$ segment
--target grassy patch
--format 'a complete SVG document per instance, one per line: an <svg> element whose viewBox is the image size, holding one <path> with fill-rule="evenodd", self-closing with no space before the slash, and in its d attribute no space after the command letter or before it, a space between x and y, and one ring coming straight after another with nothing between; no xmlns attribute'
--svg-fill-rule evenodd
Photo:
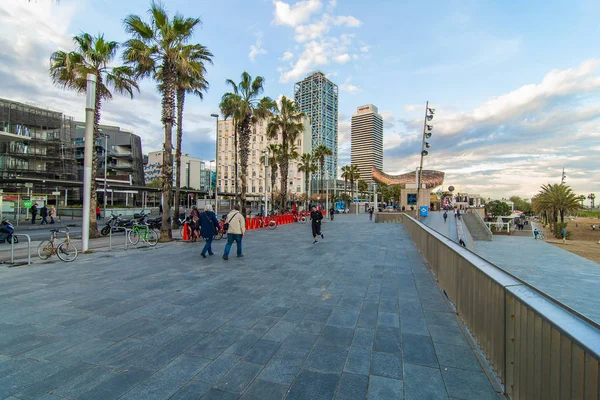
<svg viewBox="0 0 600 400"><path fill-rule="evenodd" d="M580 217L589 217L596 218L600 217L600 211L582 210L583 211L579 211L577 215Z"/></svg>

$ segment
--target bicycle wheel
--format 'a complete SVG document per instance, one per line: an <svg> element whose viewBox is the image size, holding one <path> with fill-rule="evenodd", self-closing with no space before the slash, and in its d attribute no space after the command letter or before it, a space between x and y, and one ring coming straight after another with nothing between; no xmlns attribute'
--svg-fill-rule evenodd
<svg viewBox="0 0 600 400"><path fill-rule="evenodd" d="M268 227L270 230L274 230L277 226L277 224L275 220L270 220L268 223Z"/></svg>
<svg viewBox="0 0 600 400"><path fill-rule="evenodd" d="M50 258L54 250L52 242L48 240L41 242L38 248L38 256L43 260Z"/></svg>
<svg viewBox="0 0 600 400"><path fill-rule="evenodd" d="M15 244L19 242L19 240L17 236L11 235L7 240L8 243L13 243Z"/></svg>
<svg viewBox="0 0 600 400"><path fill-rule="evenodd" d="M128 237L127 235L128 240L131 244L136 245L139 243L140 238L140 234L139 230L135 229L128 232Z"/></svg>
<svg viewBox="0 0 600 400"><path fill-rule="evenodd" d="M299 220L300 223L305 224L307 222L307 218L305 216L301 216Z"/></svg>
<svg viewBox="0 0 600 400"><path fill-rule="evenodd" d="M62 242L58 247L56 252L58 257L64 262L68 262L72 261L76 259L78 254L77 248L72 243L68 242Z"/></svg>
<svg viewBox="0 0 600 400"><path fill-rule="evenodd" d="M152 229L147 232L145 236L145 240L150 246L154 246L158 243L159 237L157 231Z"/></svg>

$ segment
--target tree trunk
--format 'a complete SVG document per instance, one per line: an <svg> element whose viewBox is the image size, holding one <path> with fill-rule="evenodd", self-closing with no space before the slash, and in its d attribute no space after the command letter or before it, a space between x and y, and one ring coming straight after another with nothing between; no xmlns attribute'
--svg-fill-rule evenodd
<svg viewBox="0 0 600 400"><path fill-rule="evenodd" d="M102 86L102 78L101 74L97 74L97 82L95 100L94 127L93 134L92 166L91 181L90 189L91 193L90 200L89 238L96 238L100 237L96 216L97 198L97 182L94 180L97 173L98 163L98 154L96 150L96 143L99 138L99 128L101 104L101 94L98 88ZM108 151L108 149L104 149L104 151ZM107 196L105 192L103 196Z"/></svg>
<svg viewBox="0 0 600 400"><path fill-rule="evenodd" d="M162 204L163 208L162 223L160 231L160 241L164 242L172 240L171 219L172 189L173 179L172 135L172 129L174 120L175 96L175 77L173 65L166 60L163 64L164 83L164 87L162 95L162 120L164 127L164 138L162 172Z"/></svg>
<svg viewBox="0 0 600 400"><path fill-rule="evenodd" d="M247 179L247 174L248 160L250 148L250 138L251 134L250 119L250 115L247 115L242 121L240 125L239 141L240 147L239 151L241 167L241 191L240 195L241 205L241 210L244 217L247 215L246 208Z"/></svg>
<svg viewBox="0 0 600 400"><path fill-rule="evenodd" d="M351 202L354 202L354 182L351 178L350 182L351 186L351 198L352 196Z"/></svg>
<svg viewBox="0 0 600 400"><path fill-rule="evenodd" d="M240 202L238 191L238 151L239 153L238 144L238 122L234 119L233 123L234 127L234 139L235 157L234 174L235 174L234 181L235 201L238 205Z"/></svg>
<svg viewBox="0 0 600 400"><path fill-rule="evenodd" d="M308 209L308 202L310 201L309 196L309 175L310 175L308 171L306 171L305 174L305 187L306 191L305 192L306 198L305 211L309 210Z"/></svg>
<svg viewBox="0 0 600 400"><path fill-rule="evenodd" d="M277 165L275 161L275 157L272 157L274 158L270 160L271 162L271 209L274 210L275 197L274 192L274 187L276 182L277 170L278 169Z"/></svg>
<svg viewBox="0 0 600 400"><path fill-rule="evenodd" d="M175 163L176 167L175 184L175 197L174 208L173 229L177 229L177 223L179 215L180 192L181 186L181 157L182 135L183 134L182 129L183 112L185 97L185 90L178 88L176 92L177 110L177 119L176 142L176 156Z"/></svg>
<svg viewBox="0 0 600 400"><path fill-rule="evenodd" d="M281 196L280 207L281 211L286 210L287 202L287 190L288 168L288 163L289 163L287 151L287 147L282 147L282 156L280 164L281 178Z"/></svg>

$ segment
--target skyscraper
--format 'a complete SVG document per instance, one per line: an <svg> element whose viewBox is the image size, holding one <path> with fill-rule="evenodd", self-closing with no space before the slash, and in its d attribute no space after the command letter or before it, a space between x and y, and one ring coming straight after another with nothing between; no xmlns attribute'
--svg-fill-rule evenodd
<svg viewBox="0 0 600 400"><path fill-rule="evenodd" d="M372 104L363 106L357 108L357 112L352 116L351 125L351 163L357 166L360 172L361 179L368 183L373 183L371 170L373 166L381 170L383 169L383 120L376 107Z"/></svg>
<svg viewBox="0 0 600 400"><path fill-rule="evenodd" d="M324 145L332 151L333 155L326 157L325 164L325 171L324 175L326 179L331 179L336 177L338 164L338 86L326 78L325 74L319 71L316 71L301 81L295 84L294 92L295 100L301 111L305 113L309 118L312 126L312 150L316 149L319 145Z"/></svg>

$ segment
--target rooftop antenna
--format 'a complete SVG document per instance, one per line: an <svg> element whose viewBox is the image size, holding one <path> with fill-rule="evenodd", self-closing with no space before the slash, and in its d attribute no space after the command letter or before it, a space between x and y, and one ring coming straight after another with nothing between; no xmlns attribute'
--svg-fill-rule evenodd
<svg viewBox="0 0 600 400"><path fill-rule="evenodd" d="M564 170L564 166L562 172L561 185L563 185L564 184L566 179L566 175Z"/></svg>

